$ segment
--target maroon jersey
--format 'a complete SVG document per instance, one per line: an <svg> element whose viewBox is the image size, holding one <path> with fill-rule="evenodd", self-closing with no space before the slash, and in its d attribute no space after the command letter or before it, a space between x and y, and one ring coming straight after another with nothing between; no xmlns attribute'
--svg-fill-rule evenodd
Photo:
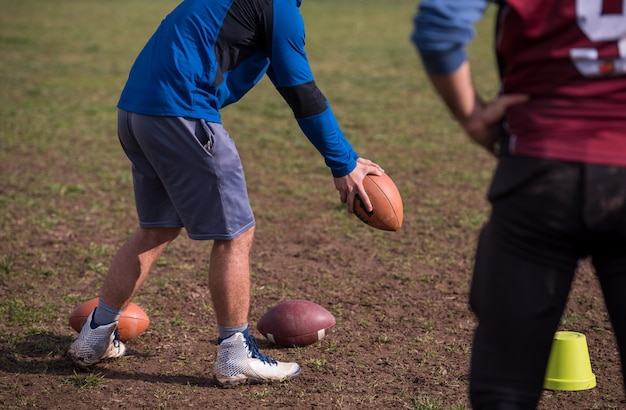
<svg viewBox="0 0 626 410"><path fill-rule="evenodd" d="M553 159L626 166L626 3L622 0L506 0L507 5L502 8L498 20L497 49L501 65L503 93L522 93L530 95L531 101L509 108L508 123L511 134L508 148L513 154Z"/></svg>

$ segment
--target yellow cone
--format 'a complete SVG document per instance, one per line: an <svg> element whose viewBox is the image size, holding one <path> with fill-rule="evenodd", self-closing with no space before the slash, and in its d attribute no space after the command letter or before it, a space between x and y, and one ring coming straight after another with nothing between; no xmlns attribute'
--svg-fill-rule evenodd
<svg viewBox="0 0 626 410"><path fill-rule="evenodd" d="M555 333L544 382L544 388L548 390L571 391L586 390L596 387L596 377L592 372L585 334L567 331L559 331Z"/></svg>

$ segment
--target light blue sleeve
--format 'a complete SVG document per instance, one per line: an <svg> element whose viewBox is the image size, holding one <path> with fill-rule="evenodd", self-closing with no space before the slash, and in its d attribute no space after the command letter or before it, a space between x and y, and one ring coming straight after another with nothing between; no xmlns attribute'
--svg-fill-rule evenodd
<svg viewBox="0 0 626 410"><path fill-rule="evenodd" d="M414 19L414 30L411 38L415 45L426 70L429 73L445 75L454 71L467 59L466 46L475 36L474 25L482 17L487 6L489 0L422 0L419 4L417 13Z"/></svg>

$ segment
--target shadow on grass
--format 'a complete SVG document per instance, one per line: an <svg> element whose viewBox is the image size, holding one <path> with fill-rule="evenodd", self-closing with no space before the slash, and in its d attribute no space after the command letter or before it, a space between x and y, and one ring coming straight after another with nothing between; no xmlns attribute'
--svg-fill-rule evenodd
<svg viewBox="0 0 626 410"><path fill-rule="evenodd" d="M75 338L67 336L61 336L50 333L41 333L34 335L28 335L18 342L9 340L5 337L0 337L0 372L17 375L22 374L50 374L68 377L77 374L92 372L96 371L107 379L136 380L150 383L190 385L202 387L209 387L222 388L215 381L212 376L203 377L187 376L182 374L172 375L153 374L142 372L130 372L106 367L106 363L102 366L95 366L89 369L83 369L73 364L71 360L66 354L67 350ZM125 357L151 357L152 355L143 353L128 349Z"/></svg>

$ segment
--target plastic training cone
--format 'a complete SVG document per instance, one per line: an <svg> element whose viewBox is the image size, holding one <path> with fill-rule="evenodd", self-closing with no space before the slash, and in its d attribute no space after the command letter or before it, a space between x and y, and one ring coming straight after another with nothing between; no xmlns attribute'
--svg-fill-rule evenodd
<svg viewBox="0 0 626 410"><path fill-rule="evenodd" d="M563 331L559 331L555 333L544 382L544 388L549 390L570 391L586 390L596 387L596 377L592 372L589 354L585 335L577 332Z"/></svg>

